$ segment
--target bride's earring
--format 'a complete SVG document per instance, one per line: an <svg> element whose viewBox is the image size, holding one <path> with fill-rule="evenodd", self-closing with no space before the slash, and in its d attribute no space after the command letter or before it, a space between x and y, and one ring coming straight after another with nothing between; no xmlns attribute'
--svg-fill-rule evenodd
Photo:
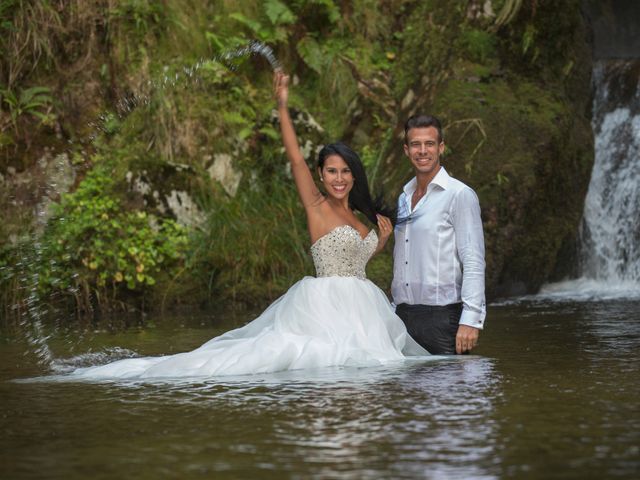
<svg viewBox="0 0 640 480"><path fill-rule="evenodd" d="M321 183L322 182L324 181L324 180L322 176L320 178Z"/></svg>

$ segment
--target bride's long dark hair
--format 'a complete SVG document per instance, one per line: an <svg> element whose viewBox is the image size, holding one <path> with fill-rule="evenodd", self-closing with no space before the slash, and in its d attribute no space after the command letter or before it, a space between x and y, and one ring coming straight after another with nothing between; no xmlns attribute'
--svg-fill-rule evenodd
<svg viewBox="0 0 640 480"><path fill-rule="evenodd" d="M373 224L378 225L376 214L380 214L389 218L394 226L396 221L396 214L394 210L385 205L382 194L378 195L373 200L369 187L367 178L364 167L358 155L349 146L342 142L336 142L324 146L319 153L318 162L318 168L322 171L326 158L332 155L338 155L343 159L350 169L354 179L353 187L349 193L349 204L350 208L362 212Z"/></svg>

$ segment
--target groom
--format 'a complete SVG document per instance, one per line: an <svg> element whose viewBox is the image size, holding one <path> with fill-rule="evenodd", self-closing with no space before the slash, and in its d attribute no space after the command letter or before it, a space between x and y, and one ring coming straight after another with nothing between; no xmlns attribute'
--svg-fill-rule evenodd
<svg viewBox="0 0 640 480"><path fill-rule="evenodd" d="M410 335L432 354L462 354L471 351L476 345L486 314L484 287L484 239L478 198L471 188L449 176L440 163L440 157L445 149L440 121L430 115L413 115L405 123L404 151L413 166L415 177L405 185L398 201L398 223L395 228L394 269L392 292L397 314L404 322Z"/></svg>

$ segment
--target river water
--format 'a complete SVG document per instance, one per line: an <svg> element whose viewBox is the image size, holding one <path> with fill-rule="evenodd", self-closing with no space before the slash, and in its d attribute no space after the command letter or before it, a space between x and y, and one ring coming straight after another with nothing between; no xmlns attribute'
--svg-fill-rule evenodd
<svg viewBox="0 0 640 480"><path fill-rule="evenodd" d="M417 478L637 478L640 474L640 299L620 298L584 301L553 291L549 294L490 305L487 323L475 355L434 361L416 361L384 367L332 368L265 375L143 383L130 382L77 383L53 381L41 367L18 329L3 327L0 340L0 398L3 406L0 421L0 479L56 478L75 479L89 478L217 478ZM76 365L105 362L109 357L164 354L192 349L211 337L253 318L251 311L147 319L146 323L105 321L95 324L47 324L48 343L55 357ZM65 369L65 362L57 360L57 369Z"/></svg>

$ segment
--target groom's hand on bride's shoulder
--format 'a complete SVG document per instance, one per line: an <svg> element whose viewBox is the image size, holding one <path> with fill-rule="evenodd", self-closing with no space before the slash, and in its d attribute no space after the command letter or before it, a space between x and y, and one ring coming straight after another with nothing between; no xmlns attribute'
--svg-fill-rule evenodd
<svg viewBox="0 0 640 480"><path fill-rule="evenodd" d="M479 334L479 329L469 326L461 324L458 329L456 337L456 354L462 354L471 351L477 345Z"/></svg>

